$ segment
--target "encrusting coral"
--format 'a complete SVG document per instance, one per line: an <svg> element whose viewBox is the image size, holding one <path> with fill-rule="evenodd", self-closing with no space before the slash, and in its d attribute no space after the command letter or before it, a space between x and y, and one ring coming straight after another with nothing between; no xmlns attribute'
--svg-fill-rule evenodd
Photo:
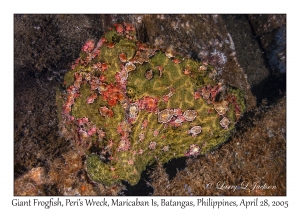
<svg viewBox="0 0 300 210"><path fill-rule="evenodd" d="M88 40L83 47L79 57L74 63L71 70L65 75L65 82L66 90L57 94L57 101L61 110L60 121L61 132L63 136L71 138L80 155L86 155L86 169L91 179L109 185L125 180L134 185L139 181L141 173L147 166L156 161L164 163L174 158L183 157L194 157L208 152L226 141L234 129L236 123L245 110L245 105L242 91L217 80L217 72L214 67L206 63L200 63L190 59L184 59L171 50L164 52L137 41L135 28L130 24L114 24L115 27L105 34L97 43L93 40Z"/></svg>

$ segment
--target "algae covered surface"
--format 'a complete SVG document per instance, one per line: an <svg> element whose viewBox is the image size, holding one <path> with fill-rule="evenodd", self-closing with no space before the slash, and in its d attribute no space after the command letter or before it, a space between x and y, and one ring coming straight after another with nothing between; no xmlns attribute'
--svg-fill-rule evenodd
<svg viewBox="0 0 300 210"><path fill-rule="evenodd" d="M71 70L65 75L64 83L66 88L62 93L58 92L57 100L61 107L60 126L66 136L72 136L73 142L79 153L87 156L86 169L91 179L109 185L125 180L134 186L139 180L142 172L149 165L155 162L165 163L174 158L183 157L194 157L212 150L227 140L235 128L235 124L246 109L242 91L237 88L232 87L217 79L217 72L213 65L203 62L198 62L190 58L182 58L171 50L163 51L137 41L135 28L130 24L117 24L98 41L88 40L83 47L79 57L74 63Z"/></svg>

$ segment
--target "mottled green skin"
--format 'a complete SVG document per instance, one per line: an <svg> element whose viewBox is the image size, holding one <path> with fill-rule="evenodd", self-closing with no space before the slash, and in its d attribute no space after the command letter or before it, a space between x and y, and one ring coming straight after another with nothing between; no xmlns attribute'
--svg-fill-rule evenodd
<svg viewBox="0 0 300 210"><path fill-rule="evenodd" d="M209 65L206 71L198 71L200 63L190 59L184 59L177 57L182 61L177 65L161 51L157 51L148 63L136 64L137 68L129 73L127 84L127 96L132 101L136 101L145 96L149 96L158 98L158 110L180 108L184 111L189 109L193 109L197 111L198 115L194 121L190 122L184 122L180 127L168 126L158 122L158 117L157 113L151 113L144 110L140 111L135 122L130 126L131 130L129 138L131 145L129 151L117 151L120 136L117 132L118 125L125 120L125 112L119 101L116 106L110 107L114 113L114 117L110 118L105 118L101 116L98 110L100 106L105 106L109 107L107 101L101 99L99 93L97 99L91 104L86 104L86 99L91 93L90 88L88 84L83 84L80 88L81 97L77 98L72 108L71 114L76 118L87 117L98 128L102 128L106 133L106 138L97 144L99 151L108 144L109 139L115 142L110 152L114 159L106 163L100 160L99 155L86 151L87 158L86 163L86 168L88 173L92 180L109 185L124 180L128 181L131 185L135 185L140 179L140 176L143 170L149 165L157 161L164 163L174 158L184 157L192 143L200 147L200 154L204 154L210 151L226 141L234 129L234 123L236 119L233 106L230 102L228 111L225 115L231 122L227 130L220 126L220 120L223 118L217 114L212 103L209 103L201 97L198 99L194 99L194 93L197 89L209 84L213 86L218 82L210 78L213 71L213 67ZM73 84L75 71L88 72L92 72L91 65L99 61L109 63L109 68L104 74L109 82L115 81L115 73L120 71L120 61L118 55L122 52L127 54L128 60L134 57L137 48L135 40L129 40L112 30L105 35L106 39L115 43L115 47L111 50L106 46L102 46L100 56L93 60L86 66L82 66L78 65L74 70L68 72L65 77L66 86ZM240 90L228 86L226 94L230 94L236 97L242 114L245 109L243 95ZM187 132L195 125L202 125L202 132L194 137ZM169 86L176 90L167 103L162 100L162 96L169 93ZM153 70L154 75L151 80L145 79L145 72L150 69ZM157 142L156 148L153 150L149 149L149 142ZM188 65L192 73L189 75L183 74L183 71ZM142 123L145 119L149 120L147 128L141 129ZM144 131L145 137L144 141L139 141L139 134ZM161 78L156 66L163 66ZM167 145L169 146L169 151L163 151L162 148ZM158 136L154 136L153 133L156 128L159 132ZM93 141L97 141L97 137L92 135ZM81 57L86 56L82 52ZM143 153L139 154L141 148ZM211 114L207 111L212 110Z"/></svg>

